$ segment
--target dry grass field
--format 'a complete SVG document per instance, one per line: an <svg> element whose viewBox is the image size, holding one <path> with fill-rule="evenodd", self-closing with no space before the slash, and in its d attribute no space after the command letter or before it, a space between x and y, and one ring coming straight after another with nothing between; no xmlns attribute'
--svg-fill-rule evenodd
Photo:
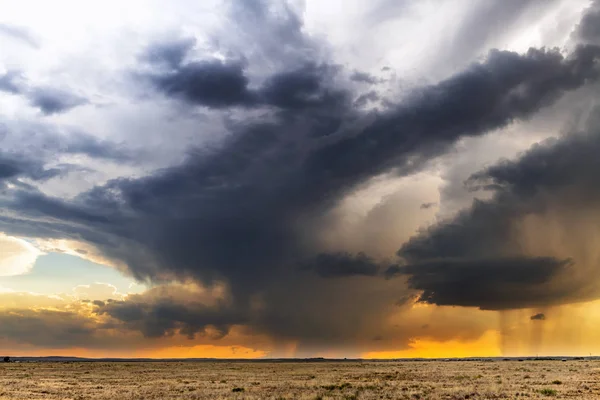
<svg viewBox="0 0 600 400"><path fill-rule="evenodd" d="M600 399L600 361L583 360L555 361L499 361L370 362L325 362L307 363L269 362L255 363L231 362L48 362L0 364L0 399L227 399L474 399L549 399L553 398Z"/></svg>

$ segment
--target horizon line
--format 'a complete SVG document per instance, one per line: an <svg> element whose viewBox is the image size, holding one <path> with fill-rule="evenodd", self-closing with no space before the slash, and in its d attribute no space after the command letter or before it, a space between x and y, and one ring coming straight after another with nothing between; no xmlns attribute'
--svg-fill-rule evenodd
<svg viewBox="0 0 600 400"><path fill-rule="evenodd" d="M310 357L303 358L297 357L241 358L222 358L200 357L187 357L183 358L173 357L160 358L146 357L89 357L69 356L50 355L46 356L8 356L12 362L22 360L47 360L56 359L56 361L64 360L85 361L196 361L242 362L350 362L382 362L405 361L448 361L491 360L521 361L550 360L569 360L598 359L600 356L589 355L585 356L566 356L556 355L534 356L476 356L454 357L422 357L400 358L344 358Z"/></svg>

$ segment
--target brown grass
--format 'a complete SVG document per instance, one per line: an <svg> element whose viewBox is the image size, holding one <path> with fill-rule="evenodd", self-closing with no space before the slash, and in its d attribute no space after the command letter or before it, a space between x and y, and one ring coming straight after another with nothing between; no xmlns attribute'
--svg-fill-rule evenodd
<svg viewBox="0 0 600 400"><path fill-rule="evenodd" d="M547 399L551 398L600 399L600 361L497 361L486 362L469 361L393 362L375 362L263 363L223 362L178 362L108 363L102 362L52 363L48 362L0 364L0 399L236 399L483 399Z"/></svg>

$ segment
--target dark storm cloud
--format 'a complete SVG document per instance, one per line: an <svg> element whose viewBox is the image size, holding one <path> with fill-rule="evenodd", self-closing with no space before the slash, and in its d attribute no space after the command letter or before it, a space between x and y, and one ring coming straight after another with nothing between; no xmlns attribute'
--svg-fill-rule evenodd
<svg viewBox="0 0 600 400"><path fill-rule="evenodd" d="M473 260L458 260L448 259L404 266L392 266L385 272L388 278L398 275L409 275L408 283L411 288L422 291L418 300L429 304L474 307L491 310L531 307L543 304L550 304L564 300L572 288L567 285L553 286L549 285L553 278L569 272L573 261L544 257L533 258L520 257L516 258L501 258Z"/></svg>
<svg viewBox="0 0 600 400"><path fill-rule="evenodd" d="M180 97L193 104L202 105L213 108L222 108L234 106L248 106L256 102L248 89L248 78L244 75L243 66L239 63L227 63L217 60L212 61L194 62L180 66L174 71L170 71L163 75L152 76L151 80L158 89L171 96ZM171 62L168 58L165 62Z"/></svg>
<svg viewBox="0 0 600 400"><path fill-rule="evenodd" d="M330 109L344 100L346 93L341 90L334 90L327 87L327 81L336 72L336 68L325 65L308 64L300 68L287 72L283 72L270 77L256 95L266 104L289 110L296 110L311 107L326 107Z"/></svg>
<svg viewBox="0 0 600 400"><path fill-rule="evenodd" d="M350 293L338 291L333 298L331 281L298 270L298 263L323 252L316 238L320 224L315 222L361 184L382 173L410 174L423 168L433 158L441 154L462 137L480 135L528 117L565 94L597 79L600 48L579 47L567 57L554 50L531 50L524 54L492 50L487 59L444 81L417 90L402 103L380 112L366 113L352 107L350 90L334 85L336 69L320 62L298 63L277 70L256 89L250 89L243 64L211 61L192 61L155 76L158 87L189 102L215 108L261 104L278 108L278 113L229 124L230 133L218 149L194 152L182 163L141 178L120 178L96 187L71 200L52 199L37 193L12 192L2 205L7 216L0 217L0 227L7 232L29 233L25 236L60 236L88 242L98 247L106 257L123 261L137 279L193 278L208 284L225 280L230 286L233 298L231 308L217 312L197 306L198 324L189 327L187 311L168 303L158 309L130 300L107 307L102 311L122 320L132 320L146 334L162 335L178 328L193 333L212 323L220 327L246 320L254 296L264 300L264 318L254 321L258 327L269 333L321 340L348 338L357 323L357 310L345 306L353 299ZM332 255L313 268L322 275L371 274L376 270L370 261ZM300 22L290 15L282 27L281 36L269 37L260 50L282 52L283 43L307 43L298 35ZM239 2L251 15L262 16L261 2ZM440 254L467 251L459 237L454 239L460 248L444 245ZM417 257L428 252L426 243L415 250L408 248L401 255ZM315 310L330 303L328 314L315 318ZM356 306L376 310L381 304L374 300ZM164 62L186 60L170 54ZM504 228L502 221L491 221L491 227ZM376 312L360 314L361 318L377 317ZM354 284L354 279L345 279L344 284Z"/></svg>
<svg viewBox="0 0 600 400"><path fill-rule="evenodd" d="M379 95L374 91L370 91L370 92L360 95L356 100L355 99L354 106L359 108L363 107L369 103L379 101L380 99Z"/></svg>
<svg viewBox="0 0 600 400"><path fill-rule="evenodd" d="M102 304L94 303L98 308L94 311L99 315L107 315L119 321L123 322L126 329L138 331L147 337L159 337L171 335L178 332L187 336L192 340L198 333L205 334L207 328L212 328L221 337L227 334L232 325L239 325L247 322L247 317L228 306L225 302L209 305L203 303L191 296L186 303L175 300L169 289L163 287L151 289L143 294L129 295L125 301L119 301L111 300Z"/></svg>
<svg viewBox="0 0 600 400"><path fill-rule="evenodd" d="M65 112L75 107L88 103L88 101L82 97L73 94L62 90L46 87L39 87L33 89L26 94L32 105L40 109L44 114L49 115Z"/></svg>
<svg viewBox="0 0 600 400"><path fill-rule="evenodd" d="M235 32L227 31L223 38L215 38L215 46L228 56L226 60L206 59L184 62L194 43L192 39L182 39L163 42L150 46L144 53L142 60L172 68L169 72L164 70L140 74L144 78L149 79L153 86L167 95L182 98L191 104L215 108L238 107L250 108L270 106L292 111L312 107L322 107L339 100L340 93L332 88L329 81L338 69L327 64L326 58L320 56L322 44L309 37L303 30L303 22L297 12L286 1L247 0L229 2L228 17L237 28ZM259 70L259 84L251 88L251 74L248 67L254 67L254 74ZM233 34L239 43L228 43L225 39ZM264 77L263 71L275 71ZM222 47L233 44L233 49Z"/></svg>
<svg viewBox="0 0 600 400"><path fill-rule="evenodd" d="M352 255L348 253L323 253L302 264L301 269L313 271L323 278L334 278L356 276L376 276L380 270L380 265L373 259L362 253L356 255Z"/></svg>
<svg viewBox="0 0 600 400"><path fill-rule="evenodd" d="M21 95L25 97L33 107L39 108L44 114L49 115L65 112L75 107L88 103L88 100L67 91L51 87L35 86L27 82L20 71L12 70L0 75L0 91L2 91L17 95Z"/></svg>
<svg viewBox="0 0 600 400"><path fill-rule="evenodd" d="M492 187L497 193L497 199L509 201L514 199L535 201L536 197L544 192L560 194L565 191L569 191L573 201L581 202L582 205L593 204L598 198L600 192L595 184L600 166L600 160L595 156L600 149L600 130L598 109L590 119L586 132L569 135L561 139L551 139L534 146L519 159L515 161L504 161L492 166L472 175L466 183L475 187Z"/></svg>
<svg viewBox="0 0 600 400"><path fill-rule="evenodd" d="M102 140L92 135L81 132L76 132L68 135L64 138L57 140L56 146L58 151L67 154L82 154L93 158L109 160L117 162L135 162L140 155L138 152L128 149L124 144L113 142L109 140Z"/></svg>
<svg viewBox="0 0 600 400"><path fill-rule="evenodd" d="M594 1L590 7L585 11L581 21L576 30L575 35L577 39L585 43L596 44L596 45L600 44L600 1Z"/></svg>
<svg viewBox="0 0 600 400"><path fill-rule="evenodd" d="M3 181L9 180L20 177L24 177L35 180L41 181L49 179L65 172L65 168L51 168L49 169L44 166L44 163L19 154L13 154L0 152L0 189Z"/></svg>
<svg viewBox="0 0 600 400"><path fill-rule="evenodd" d="M172 68L176 68L180 66L188 53L194 46L197 41L193 38L180 38L180 39L156 43L148 47L141 58L143 60L153 64L163 65Z"/></svg>
<svg viewBox="0 0 600 400"><path fill-rule="evenodd" d="M560 140L553 139L537 145L516 161L504 161L472 175L466 184L473 189L483 188L494 191L495 195L492 201L476 200L469 210L461 212L454 218L431 228L413 239L400 249L399 254L411 263L430 258L443 257L456 258L466 256L480 257L491 254L502 254L514 233L513 222L525 215L543 211L543 195L547 193L561 195L563 191L571 190L572 200L582 204L595 201L598 197L598 192L594 183L597 178L596 171L600 170L600 162L595 155L600 149L597 127L591 126L590 133L574 134ZM471 245L478 242L478 246Z"/></svg>
<svg viewBox="0 0 600 400"><path fill-rule="evenodd" d="M378 174L394 169L403 174L412 172L463 135L477 135L502 126L517 118L526 117L542 106L550 103L565 90L573 89L596 76L595 56L600 55L596 48L580 48L571 57L563 58L558 52L533 50L522 56L508 52L492 52L488 61L437 85L422 89L404 104L379 116L361 118L357 129L346 128L326 141L309 138L315 126L312 114L301 114L302 120L285 118L235 127L234 134L219 151L200 157L191 158L181 165L164 170L157 175L135 180L125 179L115 181L81 196L79 201L109 210L133 212L137 218L125 228L127 236L158 252L157 260L168 260L175 270L192 272L205 279L220 273L234 280L261 280L273 273L270 269L305 252L303 241L292 228L295 220L304 214L329 207L358 184ZM133 270L145 276L147 262L128 260ZM358 114L348 111L345 118L358 118ZM108 193L118 193L118 200Z"/></svg>
<svg viewBox="0 0 600 400"><path fill-rule="evenodd" d="M25 43L30 46L34 48L39 48L39 42L30 31L23 27L8 24L0 23L0 35L4 35L18 40Z"/></svg>
<svg viewBox="0 0 600 400"><path fill-rule="evenodd" d="M371 84L375 84L380 83L380 79L370 74L364 72L356 71L350 76L350 80L357 82Z"/></svg>
<svg viewBox="0 0 600 400"><path fill-rule="evenodd" d="M383 172L395 169L401 174L413 172L433 157L442 152L459 137L478 135L507 125L516 119L528 117L542 107L550 104L567 90L575 89L598 77L599 69L600 47L579 47L569 58L564 58L559 52L531 49L523 56L510 52L492 51L485 63L472 65L468 70L438 84L418 90L411 98L397 108L383 114L356 134L346 136L335 142L317 149L309 155L304 167L306 172L312 177L314 186L319 186L319 195L325 197L330 192L341 192L347 187Z"/></svg>
<svg viewBox="0 0 600 400"><path fill-rule="evenodd" d="M597 297L600 293L596 284L598 276L593 265L578 262L577 254L572 254L574 264L534 258L534 267L503 265L506 255L518 253L522 247L521 224L526 216L568 215L569 210L587 211L593 214L600 196L597 183L600 162L597 155L600 150L600 132L597 115L591 118L586 133L571 134L559 140L551 140L535 146L516 161L504 161L473 175L467 183L474 188L482 188L493 192L492 200L476 200L471 207L454 218L431 227L402 246L398 253L411 267L403 267L414 287L425 291L423 300L437 304L470 305L485 308L524 308L537 305L574 302ZM573 231L570 235L582 244L594 239ZM461 274L452 269L475 274L475 278L461 281ZM460 293L453 293L452 287L461 287ZM540 282L529 281L534 277L541 278ZM531 277L527 274L538 269ZM563 224L570 220L565 217ZM490 260L481 264L482 259Z"/></svg>
<svg viewBox="0 0 600 400"><path fill-rule="evenodd" d="M539 314L532 315L530 318L530 320L534 321L539 320L545 320L546 318L545 314L541 313L537 313Z"/></svg>
<svg viewBox="0 0 600 400"><path fill-rule="evenodd" d="M167 64L174 68L172 70L141 75L148 80L159 90L167 95L183 99L191 104L215 108L243 107L252 108L263 106L272 106L287 110L296 110L311 107L322 107L338 101L343 94L327 86L327 82L336 71L334 67L309 63L291 70L277 73L267 78L259 89L249 89L250 80L246 75L243 62L213 60L205 61L193 61L186 64L180 64L190 47L178 42L168 44L161 44L158 51L154 45L148 52L153 55L153 62L159 64Z"/></svg>

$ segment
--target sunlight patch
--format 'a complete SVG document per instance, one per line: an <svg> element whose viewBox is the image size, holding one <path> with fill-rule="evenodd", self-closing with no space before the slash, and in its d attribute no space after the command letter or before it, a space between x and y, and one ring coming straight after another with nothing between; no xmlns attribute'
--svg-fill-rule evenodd
<svg viewBox="0 0 600 400"><path fill-rule="evenodd" d="M0 276L12 276L25 274L31 270L39 255L43 254L42 252L29 243L21 239L0 234Z"/></svg>

